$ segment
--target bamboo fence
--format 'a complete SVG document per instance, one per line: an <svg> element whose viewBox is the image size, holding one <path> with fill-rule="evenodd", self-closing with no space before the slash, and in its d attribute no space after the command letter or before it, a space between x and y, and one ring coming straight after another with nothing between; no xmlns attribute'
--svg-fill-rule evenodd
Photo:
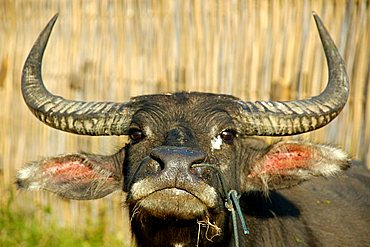
<svg viewBox="0 0 370 247"><path fill-rule="evenodd" d="M362 160L370 167L370 10L369 1L302 0L298 1L289 0L271 1L263 0L233 1L148 1L16 0L0 0L0 100L2 108L0 114L0 206L13 195L16 207L27 210L47 224L55 220L61 225L73 227L78 231L90 224L103 224L104 231L115 232L123 242L130 242L127 211L122 209L122 192L100 200L85 202L67 201L46 193L26 193L15 191L13 184L15 173L24 163L46 156L68 152L85 151L105 154L112 153L125 143L125 137L83 137L57 131L40 123L29 111L23 101L20 90L20 79L23 63L35 39L46 23L56 12L60 14L45 54L43 70L44 80L49 90L68 99L126 101L132 96L155 93L181 91L202 91L231 94L247 100L289 100L309 97L322 91L327 81L327 68L318 34L312 16L313 9L321 16L344 58L351 81L351 90L348 104L338 118L325 128L295 138L340 146L355 159ZM51 212L43 209L51 207Z"/></svg>

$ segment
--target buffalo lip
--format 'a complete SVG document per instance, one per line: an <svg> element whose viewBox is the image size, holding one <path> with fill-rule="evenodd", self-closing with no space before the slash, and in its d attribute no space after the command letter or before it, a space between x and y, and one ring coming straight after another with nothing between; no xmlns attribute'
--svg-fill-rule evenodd
<svg viewBox="0 0 370 247"><path fill-rule="evenodd" d="M190 220L199 218L207 214L207 207L205 203L200 199L193 194L188 191L181 188L172 187L174 188L165 188L157 190L144 197L137 202L140 208L145 210L149 214L155 217L160 218L175 218L183 220Z"/></svg>

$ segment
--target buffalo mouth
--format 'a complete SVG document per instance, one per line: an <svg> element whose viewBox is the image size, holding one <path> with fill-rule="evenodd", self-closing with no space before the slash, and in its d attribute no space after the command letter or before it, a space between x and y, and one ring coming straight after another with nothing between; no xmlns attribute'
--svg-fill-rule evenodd
<svg viewBox="0 0 370 247"><path fill-rule="evenodd" d="M166 219L191 220L201 218L208 214L208 209L210 205L197 196L190 192L184 189L180 188L172 187L174 188L167 188L156 190L143 197L136 201L135 208L133 213L145 213L157 218Z"/></svg>

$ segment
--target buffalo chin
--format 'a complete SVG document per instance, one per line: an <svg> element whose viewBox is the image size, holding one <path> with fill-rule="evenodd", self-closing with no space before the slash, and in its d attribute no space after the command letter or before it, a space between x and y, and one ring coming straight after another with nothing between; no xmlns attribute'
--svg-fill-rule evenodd
<svg viewBox="0 0 370 247"><path fill-rule="evenodd" d="M138 202L138 210L145 211L145 213L157 218L164 219L168 219L175 218L179 220L191 220L201 218L206 214L207 210L207 206L199 199L193 195L186 191L181 189L175 188L169 188L154 192L149 195Z"/></svg>
<svg viewBox="0 0 370 247"><path fill-rule="evenodd" d="M200 246L225 246L222 242L224 238L230 236L229 232L225 232L221 231L227 223L226 218L225 211L219 211L218 208L207 208L206 204L195 196L185 190L174 188L164 189L154 192L135 203L130 204L130 211L132 230L136 240L141 239L137 243L138 247L149 246L155 247L160 246L195 246L194 244L199 238Z"/></svg>

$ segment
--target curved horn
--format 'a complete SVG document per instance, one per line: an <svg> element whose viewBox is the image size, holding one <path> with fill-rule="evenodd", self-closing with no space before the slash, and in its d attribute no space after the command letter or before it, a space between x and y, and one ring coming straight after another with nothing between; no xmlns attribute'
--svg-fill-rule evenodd
<svg viewBox="0 0 370 247"><path fill-rule="evenodd" d="M57 19L58 15L57 13L49 22L39 36L31 50L25 63L22 74L22 92L24 100L32 112L39 120L52 127L60 130L83 135L120 135L127 134L128 129L131 119L131 110L125 103L101 102L87 102L67 100L59 96L51 94L45 87L42 78L41 71L43 55L52 29Z"/></svg>
<svg viewBox="0 0 370 247"><path fill-rule="evenodd" d="M247 135L268 136L276 136L293 135L308 132L323 127L335 118L343 108L348 98L349 92L349 82L344 63L332 39L317 14L313 13L323 46L328 65L329 75L328 83L324 91L319 95L308 99L282 102L276 101L236 102L243 107L238 117L241 124L242 132Z"/></svg>

